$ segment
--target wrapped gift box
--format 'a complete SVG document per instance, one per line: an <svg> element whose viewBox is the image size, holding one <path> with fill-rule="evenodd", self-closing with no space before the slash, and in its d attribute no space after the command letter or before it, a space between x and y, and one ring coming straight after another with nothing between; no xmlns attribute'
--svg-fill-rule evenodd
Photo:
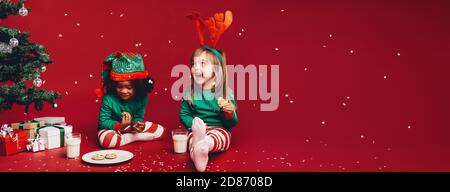
<svg viewBox="0 0 450 192"><path fill-rule="evenodd" d="M20 130L26 130L28 134L28 138L33 139L34 139L37 133L37 130L42 127L45 126L45 122L44 121L40 121L32 120L31 121L27 121L16 123L11 124L11 126L13 129Z"/></svg>
<svg viewBox="0 0 450 192"><path fill-rule="evenodd" d="M45 140L45 148L48 149L63 147L65 143L64 140L65 135L69 133L72 133L72 125L55 125L51 126L47 126L43 128L39 129L39 134L41 138Z"/></svg>
<svg viewBox="0 0 450 192"><path fill-rule="evenodd" d="M45 139L37 137L38 138L32 139L28 139L29 144L26 146L28 151L36 152L45 150Z"/></svg>
<svg viewBox="0 0 450 192"><path fill-rule="evenodd" d="M28 133L26 130L12 130L12 134L0 134L0 155L5 156L11 155L26 150L27 141Z"/></svg>
<svg viewBox="0 0 450 192"><path fill-rule="evenodd" d="M36 118L33 120L38 121L42 121L47 125L64 124L65 124L65 117L39 117L41 118Z"/></svg>

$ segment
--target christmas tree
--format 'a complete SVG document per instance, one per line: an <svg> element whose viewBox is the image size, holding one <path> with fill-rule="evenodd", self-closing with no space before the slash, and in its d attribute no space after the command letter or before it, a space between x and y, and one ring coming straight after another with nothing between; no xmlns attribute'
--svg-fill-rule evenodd
<svg viewBox="0 0 450 192"><path fill-rule="evenodd" d="M0 110L11 109L14 104L25 105L25 112L29 112L29 106L34 103L34 108L39 111L43 110L44 101L52 104L55 108L57 107L56 100L61 98L60 94L54 91L39 89L43 83L39 74L46 71L46 65L52 64L49 55L44 46L32 41L27 40L30 36L30 32L22 32L16 29L4 27L0 27ZM30 10L25 7L25 0L20 0L15 4L8 0L0 0L0 22L9 16L14 15L26 16ZM32 82L33 85L26 82Z"/></svg>

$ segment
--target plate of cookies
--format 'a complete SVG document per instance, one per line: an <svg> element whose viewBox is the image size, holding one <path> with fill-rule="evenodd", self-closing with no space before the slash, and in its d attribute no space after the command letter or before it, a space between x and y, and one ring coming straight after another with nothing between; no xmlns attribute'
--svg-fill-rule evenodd
<svg viewBox="0 0 450 192"><path fill-rule="evenodd" d="M82 156L82 160L88 163L95 164L107 165L110 164L116 164L120 163L125 162L133 158L133 153L127 151L121 150L97 150L99 151L95 151L87 153Z"/></svg>

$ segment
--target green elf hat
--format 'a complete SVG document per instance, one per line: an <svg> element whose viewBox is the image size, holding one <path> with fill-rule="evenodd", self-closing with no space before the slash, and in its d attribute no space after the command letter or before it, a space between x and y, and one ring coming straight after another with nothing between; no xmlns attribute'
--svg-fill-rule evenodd
<svg viewBox="0 0 450 192"><path fill-rule="evenodd" d="M145 69L142 57L140 54L129 52L116 52L109 55L105 58L103 67L102 76L102 81L108 80L119 81L127 81L139 79L146 79L149 74ZM99 97L103 96L105 91L99 88L95 90L96 95Z"/></svg>
<svg viewBox="0 0 450 192"><path fill-rule="evenodd" d="M126 52L117 52L113 53L106 57L104 61L106 69L110 68L109 72L110 79L114 81L124 81L140 79L144 79L148 77L148 72L145 70L143 60L141 55L136 53Z"/></svg>

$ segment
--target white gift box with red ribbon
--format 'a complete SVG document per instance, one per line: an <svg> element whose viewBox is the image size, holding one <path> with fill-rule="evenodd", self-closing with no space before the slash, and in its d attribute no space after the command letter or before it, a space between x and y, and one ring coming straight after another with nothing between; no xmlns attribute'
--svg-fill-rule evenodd
<svg viewBox="0 0 450 192"><path fill-rule="evenodd" d="M29 144L26 146L28 151L36 152L45 150L45 139L39 137L41 136L37 135L38 136L34 139L28 139Z"/></svg>

